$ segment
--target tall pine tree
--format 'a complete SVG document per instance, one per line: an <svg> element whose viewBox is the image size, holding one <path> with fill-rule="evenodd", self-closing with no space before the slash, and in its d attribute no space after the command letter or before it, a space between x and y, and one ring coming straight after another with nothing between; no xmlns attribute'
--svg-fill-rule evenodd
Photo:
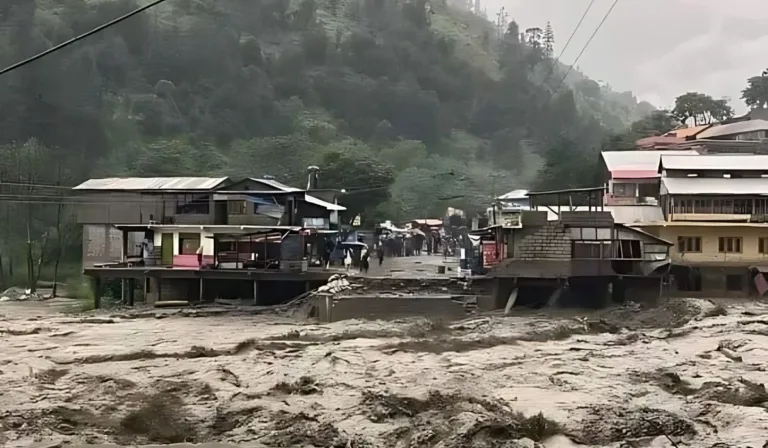
<svg viewBox="0 0 768 448"><path fill-rule="evenodd" d="M544 51L547 58L554 58L554 44L555 40L554 33L551 23L548 21L545 28L544 37Z"/></svg>

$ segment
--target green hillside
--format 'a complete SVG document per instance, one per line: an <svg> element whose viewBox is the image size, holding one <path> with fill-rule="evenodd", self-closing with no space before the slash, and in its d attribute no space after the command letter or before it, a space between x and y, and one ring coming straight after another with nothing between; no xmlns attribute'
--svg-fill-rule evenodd
<svg viewBox="0 0 768 448"><path fill-rule="evenodd" d="M170 0L163 5L0 79L0 103L16 113L0 115L0 143L12 149L34 137L43 152L32 174L5 167L8 176L31 177L51 183L63 166L72 182L96 175L273 175L287 183L303 184L306 166L320 165L324 184L357 192L347 200L369 220L441 214L447 206L481 211L492 196L513 188L569 186L585 182L582 176L562 172L563 159L586 160L598 149L607 131L618 131L650 110L628 93L614 93L574 71L565 86L558 85L565 68L558 65L550 77L551 59L535 44L521 42L514 24L501 39L490 22L435 0ZM105 22L142 4L134 0L11 0L0 6L0 63L8 65Z"/></svg>

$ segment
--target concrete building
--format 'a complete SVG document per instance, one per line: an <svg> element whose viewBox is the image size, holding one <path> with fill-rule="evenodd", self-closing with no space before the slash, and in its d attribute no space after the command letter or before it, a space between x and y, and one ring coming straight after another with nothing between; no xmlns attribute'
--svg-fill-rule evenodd
<svg viewBox="0 0 768 448"><path fill-rule="evenodd" d="M602 151L600 158L600 165L601 183L607 188L604 203L609 206L633 206L637 205L648 206L657 206L660 186L660 179L659 166L661 155L696 156L700 154L693 150L685 150L679 151L669 150L667 151Z"/></svg>
<svg viewBox="0 0 768 448"><path fill-rule="evenodd" d="M768 155L701 155L697 157L662 156L659 167L661 181L659 202L663 212L664 221L639 223L635 225L661 238L675 243L671 251L676 288L683 294L710 296L764 294L768 288L762 273L768 264Z"/></svg>
<svg viewBox="0 0 768 448"><path fill-rule="evenodd" d="M603 187L536 193L529 193L532 210L521 210L519 222L516 226L497 225L473 233L482 237L499 255L487 273L494 281L493 301L495 307L504 307L506 303L526 303L555 302L580 306L598 306L604 304L609 297L619 302L626 299L655 298L659 296L669 262L668 250L672 243L639 229L615 222L613 214L603 209ZM536 210L541 205L556 215L554 220L549 219L548 212ZM581 211L575 209L579 203L587 203ZM548 196L552 201L543 200Z"/></svg>

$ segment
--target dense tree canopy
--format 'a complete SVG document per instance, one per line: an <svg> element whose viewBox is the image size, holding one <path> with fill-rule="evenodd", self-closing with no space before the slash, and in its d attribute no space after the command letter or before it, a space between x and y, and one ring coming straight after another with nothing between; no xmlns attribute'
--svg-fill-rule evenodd
<svg viewBox="0 0 768 448"><path fill-rule="evenodd" d="M768 107L768 68L761 75L752 77L747 80L747 87L742 92L742 98L749 108L764 108Z"/></svg>
<svg viewBox="0 0 768 448"><path fill-rule="evenodd" d="M61 171L69 185L92 176L127 175L158 176L182 175L275 176L278 180L301 186L309 165L321 167L321 187L347 188L349 213L371 220L442 214L448 205L470 212L484 210L493 196L518 187L588 184L590 179L561 177L565 170L577 169L579 163L592 164L608 130L616 133L651 110L628 93L617 93L573 71L563 83L564 67L552 61L555 33L547 24L520 26L513 22L498 28L474 14L424 0L196 0L173 0L0 78L0 102L7 113L0 114L0 144L5 152L21 154L29 140L44 154L39 163L7 165L1 179L36 179L42 184L55 184ZM0 4L0 65L7 66L124 14L143 3L138 0L11 0ZM39 243L54 225L53 211L48 211L31 228L31 238ZM12 233L25 236L25 224L0 241L0 261L15 249ZM0 203L0 219L24 205ZM60 195L61 189L34 194L42 198Z"/></svg>
<svg viewBox="0 0 768 448"><path fill-rule="evenodd" d="M708 95L697 92L689 92L676 98L675 103L675 107L672 112L680 121L684 125L690 121L695 125L711 124L716 121L720 121L732 117L734 113L732 108L728 104L726 99L721 99L717 100Z"/></svg>

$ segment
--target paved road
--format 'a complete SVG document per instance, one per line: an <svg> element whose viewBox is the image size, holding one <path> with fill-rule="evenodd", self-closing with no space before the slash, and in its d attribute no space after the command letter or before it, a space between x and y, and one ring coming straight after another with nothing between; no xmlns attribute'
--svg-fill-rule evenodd
<svg viewBox="0 0 768 448"><path fill-rule="evenodd" d="M445 261L442 255L420 255L422 256L385 258L383 263L380 267L377 259L373 258L370 262L371 266L367 276L382 277L390 276L393 277L422 277L426 278L447 277L453 277L457 276L458 262L458 258L450 257ZM437 274L438 266L445 266L447 271L443 274Z"/></svg>

